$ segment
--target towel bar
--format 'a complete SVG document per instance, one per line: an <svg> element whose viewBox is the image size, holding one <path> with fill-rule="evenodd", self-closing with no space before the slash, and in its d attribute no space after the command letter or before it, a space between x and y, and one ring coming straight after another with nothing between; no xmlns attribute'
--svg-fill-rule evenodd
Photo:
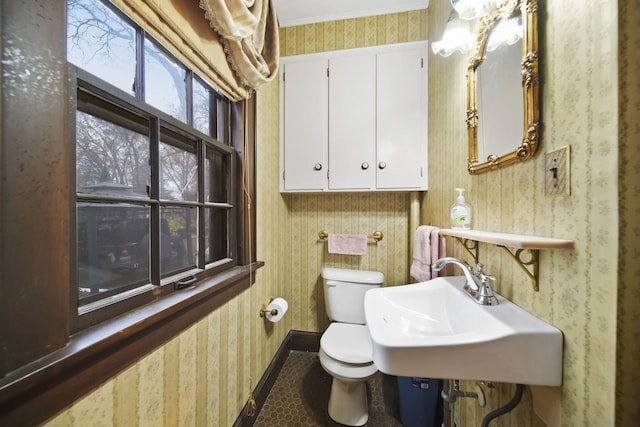
<svg viewBox="0 0 640 427"><path fill-rule="evenodd" d="M383 233L380 231L375 231L371 234L373 235L366 236L376 241L377 242L381 241L383 238ZM320 230L318 234L318 236L319 240L323 240L323 241L328 239L329 233L325 230Z"/></svg>

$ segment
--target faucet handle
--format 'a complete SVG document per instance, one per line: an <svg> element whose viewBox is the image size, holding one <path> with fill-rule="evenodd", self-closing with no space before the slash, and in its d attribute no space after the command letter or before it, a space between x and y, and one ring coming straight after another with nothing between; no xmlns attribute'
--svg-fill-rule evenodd
<svg viewBox="0 0 640 427"><path fill-rule="evenodd" d="M480 280L483 286L484 289L485 285L489 285L488 281L493 281L493 282L497 281L496 277L491 275L485 274L483 270L484 269L484 265L480 263L478 263L476 267L477 269L477 276ZM490 287L489 290L490 292Z"/></svg>
<svg viewBox="0 0 640 427"><path fill-rule="evenodd" d="M483 270L483 265L479 263L477 267L478 272L477 275L481 282L479 286L478 295L479 299L483 301L483 304L488 305L497 305L498 301L494 294L489 282L496 282L497 280L495 276L485 274Z"/></svg>
<svg viewBox="0 0 640 427"><path fill-rule="evenodd" d="M478 275L483 285L489 285L488 282L491 281L496 282L497 280L498 279L494 276L485 274L481 272Z"/></svg>
<svg viewBox="0 0 640 427"><path fill-rule="evenodd" d="M483 272L484 265L481 263L477 263L476 266L477 271L477 275L479 276L484 273Z"/></svg>

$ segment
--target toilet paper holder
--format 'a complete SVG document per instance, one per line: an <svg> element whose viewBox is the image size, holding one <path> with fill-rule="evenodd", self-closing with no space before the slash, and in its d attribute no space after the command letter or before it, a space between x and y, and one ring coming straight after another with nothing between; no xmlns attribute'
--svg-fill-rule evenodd
<svg viewBox="0 0 640 427"><path fill-rule="evenodd" d="M266 313L270 313L273 317L274 316L278 314L278 310L276 309L268 310L266 306L272 302L273 302L274 298L272 296L267 304L262 304L262 305L259 312L260 317L264 317Z"/></svg>

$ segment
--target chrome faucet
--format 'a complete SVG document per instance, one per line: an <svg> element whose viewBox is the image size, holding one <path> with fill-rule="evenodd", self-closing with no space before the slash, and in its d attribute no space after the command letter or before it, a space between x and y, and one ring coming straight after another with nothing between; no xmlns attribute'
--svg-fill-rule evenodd
<svg viewBox="0 0 640 427"><path fill-rule="evenodd" d="M463 271L467 281L462 289L478 303L484 305L496 305L499 303L491 288L490 281L496 281L496 277L485 274L483 270L484 266L480 263L477 264L477 274L474 274L473 268L464 261L451 257L445 257L437 260L432 264L432 269L438 271L442 270L446 264L453 264L458 265Z"/></svg>
<svg viewBox="0 0 640 427"><path fill-rule="evenodd" d="M480 290L477 279L474 275L472 267L464 261L456 258L450 257L445 257L437 260L432 264L432 269L438 271L442 270L446 264L453 264L457 265L462 268L464 274L467 280L465 287L472 287L476 291Z"/></svg>

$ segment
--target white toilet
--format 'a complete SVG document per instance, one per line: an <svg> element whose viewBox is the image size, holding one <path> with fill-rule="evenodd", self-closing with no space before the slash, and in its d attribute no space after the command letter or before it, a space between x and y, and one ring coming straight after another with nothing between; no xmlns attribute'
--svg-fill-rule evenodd
<svg viewBox="0 0 640 427"><path fill-rule="evenodd" d="M364 294L370 289L382 286L385 276L380 272L352 270L332 268L324 268L322 272L326 310L332 322L323 334L320 341L319 359L323 369L333 377L328 409L329 416L336 422L351 426L362 426L368 421L368 407L365 381L373 376L377 371L372 358L372 345L368 329L365 324L364 305Z"/></svg>

